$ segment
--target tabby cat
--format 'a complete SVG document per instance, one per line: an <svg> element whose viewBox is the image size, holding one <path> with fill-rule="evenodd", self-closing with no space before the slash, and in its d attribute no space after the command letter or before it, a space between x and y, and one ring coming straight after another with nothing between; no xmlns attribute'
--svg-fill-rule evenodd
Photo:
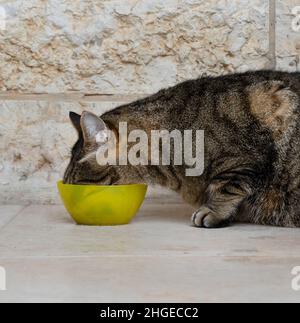
<svg viewBox="0 0 300 323"><path fill-rule="evenodd" d="M153 96L119 107L99 117L89 112L84 112L81 116L71 111L70 118L78 133L79 138L72 150L72 156L64 176L64 182L72 184L120 184L137 183L158 184L180 193L187 202L196 206L197 210L192 216L192 223L197 227L212 228L221 227L235 221L249 222L259 224L293 227L300 227L300 109L299 105L300 93L300 74L270 71L257 71L216 77L204 77L194 80L187 81L170 88L162 90ZM100 166L96 161L96 152L99 147L94 135L109 128L117 134L119 122L128 122L128 131L135 129L142 129L148 133L152 130L205 130L205 153L204 158L205 166L203 174L197 177L187 177L185 173L186 165L179 166L172 164L168 166Z"/></svg>

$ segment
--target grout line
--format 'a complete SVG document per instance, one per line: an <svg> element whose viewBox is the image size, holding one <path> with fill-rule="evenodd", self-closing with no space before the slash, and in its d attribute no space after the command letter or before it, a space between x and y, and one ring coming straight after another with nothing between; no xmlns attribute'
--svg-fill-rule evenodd
<svg viewBox="0 0 300 323"><path fill-rule="evenodd" d="M28 205L24 205L15 215L11 217L9 221L2 226L0 228L0 232L5 228L15 219L17 219L15 218L21 214L19 213L22 213L29 205L30 207L29 203ZM0 257L1 259L1 255Z"/></svg>
<svg viewBox="0 0 300 323"><path fill-rule="evenodd" d="M276 70L277 65L276 54L276 0L269 0L269 52L268 54L270 63L269 68L273 70Z"/></svg>
<svg viewBox="0 0 300 323"><path fill-rule="evenodd" d="M109 258L120 258L125 259L136 258L164 258L168 259L179 258L196 258L209 259L213 258L222 259L235 259L246 258L250 260L254 260L269 259L300 259L300 256L292 255L286 256L288 255L262 255L258 256L243 254L245 255L210 255L192 254L180 253L173 254L153 254L147 255L143 254L117 255L118 254L112 255L99 254L97 255L73 255L75 256L67 255L60 255L46 256L48 255L40 256L11 256L3 256L5 257L0 256L0 260L12 261L27 260L50 260L63 259L67 260L72 259L86 259Z"/></svg>
<svg viewBox="0 0 300 323"><path fill-rule="evenodd" d="M0 100L4 101L7 100L38 101L45 101L56 102L60 101L71 102L131 102L135 100L149 96L149 94L138 94L122 95L112 94L114 95L108 94L85 94L80 92L76 93L55 93L51 94L43 93L39 94L31 93L26 93L4 92L0 92Z"/></svg>

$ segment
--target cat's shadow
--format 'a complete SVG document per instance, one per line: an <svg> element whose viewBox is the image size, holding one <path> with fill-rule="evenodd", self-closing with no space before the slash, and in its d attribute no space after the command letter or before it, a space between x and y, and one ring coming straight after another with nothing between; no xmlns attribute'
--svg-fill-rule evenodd
<svg viewBox="0 0 300 323"><path fill-rule="evenodd" d="M181 223L185 224L189 223L192 213L196 210L189 205L182 203L172 203L170 202L166 203L159 201L148 201L142 206L137 214L133 220L133 222L149 222L172 223ZM59 216L59 224L75 224L74 220L71 217L66 210L63 210Z"/></svg>
<svg viewBox="0 0 300 323"><path fill-rule="evenodd" d="M139 222L156 222L158 221L162 223L187 223L190 219L195 209L188 205L183 203L162 203L158 201L152 201L143 206L142 206L139 212L134 221Z"/></svg>

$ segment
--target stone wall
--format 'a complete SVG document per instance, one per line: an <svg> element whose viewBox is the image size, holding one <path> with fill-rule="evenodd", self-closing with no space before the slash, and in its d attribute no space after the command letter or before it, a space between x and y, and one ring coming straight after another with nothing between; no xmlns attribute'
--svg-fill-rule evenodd
<svg viewBox="0 0 300 323"><path fill-rule="evenodd" d="M287 0L289 1L277 0L277 12L276 19L277 17L276 50L276 56L277 68L284 70L288 70L293 72L300 70L300 28L297 31L293 30L292 25L293 21L298 23L300 27L300 1L298 0ZM298 18L293 15L293 8L299 7L297 11L298 13Z"/></svg>
<svg viewBox="0 0 300 323"><path fill-rule="evenodd" d="M107 93L112 94L151 93L161 88L189 78L196 77L204 73L215 74L268 66L268 0L243 0L239 1L211 0L73 0L18 0L16 1L2 1L2 5L7 11L7 26L0 39L0 67L1 75L0 90L12 90L32 93L81 91L85 93Z"/></svg>
<svg viewBox="0 0 300 323"><path fill-rule="evenodd" d="M90 110L100 114L119 105L184 80L207 74L214 75L246 70L278 67L296 71L299 65L300 33L291 30L292 10L298 1L250 0L126 0L28 0L0 1L0 5L6 12L6 28L0 31L0 202L11 203L31 202L48 203L57 202L55 183L63 169L76 136L68 121L68 111ZM162 193L153 189L151 197Z"/></svg>

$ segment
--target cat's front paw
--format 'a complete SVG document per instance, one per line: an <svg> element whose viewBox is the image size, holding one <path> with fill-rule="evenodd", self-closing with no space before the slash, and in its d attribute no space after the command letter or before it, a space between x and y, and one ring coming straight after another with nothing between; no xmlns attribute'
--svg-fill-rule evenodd
<svg viewBox="0 0 300 323"><path fill-rule="evenodd" d="M193 225L197 227L208 228L218 228L226 226L228 223L222 219L209 208L205 206L202 206L199 210L193 213L191 220Z"/></svg>

